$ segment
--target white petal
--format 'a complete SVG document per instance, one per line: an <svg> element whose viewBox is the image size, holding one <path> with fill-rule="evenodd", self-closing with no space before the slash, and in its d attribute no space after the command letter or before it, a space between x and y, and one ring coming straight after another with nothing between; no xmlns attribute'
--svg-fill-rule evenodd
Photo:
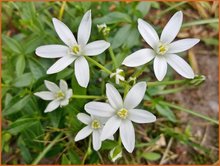
<svg viewBox="0 0 220 166"><path fill-rule="evenodd" d="M65 106L69 104L69 99L66 98L60 101L60 106L62 106L60 107Z"/></svg>
<svg viewBox="0 0 220 166"><path fill-rule="evenodd" d="M77 115L78 121L79 119L82 123L87 124L91 123L91 117L88 115L84 113L78 113Z"/></svg>
<svg viewBox="0 0 220 166"><path fill-rule="evenodd" d="M118 118L117 115L116 115L112 117L108 120L103 128L101 136L101 140L104 140L110 138L118 129L121 123L121 119Z"/></svg>
<svg viewBox="0 0 220 166"><path fill-rule="evenodd" d="M75 62L75 75L78 82L80 86L84 87L85 89L88 85L90 76L89 70L89 66L87 60L82 56L78 58L77 58Z"/></svg>
<svg viewBox="0 0 220 166"><path fill-rule="evenodd" d="M46 58L57 58L62 57L67 55L68 53L69 48L67 46L59 45L43 45L45 46L41 46L36 49L36 54L41 57Z"/></svg>
<svg viewBox="0 0 220 166"><path fill-rule="evenodd" d="M55 83L45 80L44 83L48 90L50 90L50 91L55 93L56 92L60 91L60 89Z"/></svg>
<svg viewBox="0 0 220 166"><path fill-rule="evenodd" d="M167 64L166 59L162 56L156 56L154 60L154 65L153 63L154 67L153 65L154 69L154 72L156 77L159 81L163 80L163 79L165 76L167 72Z"/></svg>
<svg viewBox="0 0 220 166"><path fill-rule="evenodd" d="M75 142L83 139L90 135L92 133L92 129L88 126L85 127L78 132L75 138Z"/></svg>
<svg viewBox="0 0 220 166"><path fill-rule="evenodd" d="M57 73L63 70L73 62L76 58L75 56L71 55L67 55L63 57L58 60L47 70L47 74L52 74Z"/></svg>
<svg viewBox="0 0 220 166"><path fill-rule="evenodd" d="M101 147L101 139L100 138L101 134L100 130L94 130L92 136L93 147L95 151L99 150Z"/></svg>
<svg viewBox="0 0 220 166"><path fill-rule="evenodd" d="M161 38L160 39L162 43L169 43L173 41L177 35L181 27L183 19L183 14L180 10L179 12L176 12L171 18L164 28L161 34Z"/></svg>
<svg viewBox="0 0 220 166"><path fill-rule="evenodd" d="M44 113L50 112L58 108L60 104L61 103L57 100L54 100L50 102L46 108L44 112L46 112Z"/></svg>
<svg viewBox="0 0 220 166"><path fill-rule="evenodd" d="M151 113L145 110L137 109L131 109L130 111L129 109L128 118L132 121L138 123L150 123L156 121L156 117Z"/></svg>
<svg viewBox="0 0 220 166"><path fill-rule="evenodd" d="M186 78L193 79L194 77L194 73L192 69L186 61L177 55L173 54L168 54L164 57L166 57L167 62L175 71L181 75Z"/></svg>
<svg viewBox="0 0 220 166"><path fill-rule="evenodd" d="M106 85L106 94L109 102L112 107L117 110L117 109L121 109L123 106L123 101L120 94L119 93L116 88L112 85L108 83Z"/></svg>
<svg viewBox="0 0 220 166"><path fill-rule="evenodd" d="M122 63L123 64L129 67L136 67L147 63L152 60L155 56L155 54L153 50L151 49L142 49L140 50L139 50L127 56Z"/></svg>
<svg viewBox="0 0 220 166"><path fill-rule="evenodd" d="M81 45L86 45L86 44L88 41L90 36L91 30L92 21L91 20L91 10L90 10L86 12L83 17L79 26L78 31L78 43Z"/></svg>
<svg viewBox="0 0 220 166"><path fill-rule="evenodd" d="M56 31L61 40L67 45L71 47L76 44L77 44L76 40L73 34L70 30L64 23L59 20L55 18L53 18L53 23Z"/></svg>
<svg viewBox="0 0 220 166"><path fill-rule="evenodd" d="M147 84L146 86L146 82L140 82L136 84L135 84L130 90L127 94L124 101L124 105L126 109L131 109L135 108L139 103L140 105L140 103L143 98L145 94Z"/></svg>
<svg viewBox="0 0 220 166"><path fill-rule="evenodd" d="M130 153L132 153L133 149L134 151L135 141L135 134L133 125L131 121L129 120L126 120L122 121L120 128L120 135L122 142L122 143L127 151Z"/></svg>
<svg viewBox="0 0 220 166"><path fill-rule="evenodd" d="M62 80L61 79L59 83L60 89L64 92L66 92L68 90L68 86L66 82L67 81Z"/></svg>
<svg viewBox="0 0 220 166"><path fill-rule="evenodd" d="M154 29L150 24L141 19L138 19L138 29L141 35L144 39L152 48L156 48L159 42L159 38L156 31Z"/></svg>
<svg viewBox="0 0 220 166"><path fill-rule="evenodd" d="M169 45L169 49L167 53L177 53L185 51L189 49L195 45L201 40L197 39L192 39L188 38L190 39L186 39L178 40L173 42Z"/></svg>
<svg viewBox="0 0 220 166"><path fill-rule="evenodd" d="M100 41L95 41L88 44L83 48L83 51L84 55L89 56L93 56L98 55L102 53L108 48L109 48L110 45L111 44L103 40L98 40Z"/></svg>
<svg viewBox="0 0 220 166"><path fill-rule="evenodd" d="M52 92L46 91L40 91L42 92L38 92L34 93L34 95L39 97L44 100L53 100L54 98L54 94Z"/></svg>
<svg viewBox="0 0 220 166"><path fill-rule="evenodd" d="M71 98L73 94L72 89L68 89L68 91L66 93L66 97L67 99Z"/></svg>
<svg viewBox="0 0 220 166"><path fill-rule="evenodd" d="M86 111L87 112L92 115L103 117L109 117L113 115L114 111L114 110L109 104L101 102L91 102L87 103L84 107L84 108Z"/></svg>

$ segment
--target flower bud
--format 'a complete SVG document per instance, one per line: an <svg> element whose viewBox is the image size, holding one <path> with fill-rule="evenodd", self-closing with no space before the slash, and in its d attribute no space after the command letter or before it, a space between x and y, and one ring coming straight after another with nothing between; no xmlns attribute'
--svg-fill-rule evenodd
<svg viewBox="0 0 220 166"><path fill-rule="evenodd" d="M190 80L189 83L190 85L199 86L200 85L205 81L206 77L203 75L197 75L193 78L195 79Z"/></svg>
<svg viewBox="0 0 220 166"><path fill-rule="evenodd" d="M111 150L109 154L109 157L112 162L114 162L120 158L122 157L122 151L121 146L117 146Z"/></svg>

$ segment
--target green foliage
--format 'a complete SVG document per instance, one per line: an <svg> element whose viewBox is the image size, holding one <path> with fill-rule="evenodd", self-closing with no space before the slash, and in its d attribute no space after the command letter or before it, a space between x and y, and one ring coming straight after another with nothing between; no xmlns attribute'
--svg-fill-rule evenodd
<svg viewBox="0 0 220 166"><path fill-rule="evenodd" d="M57 59L47 59L36 57L35 50L38 46L50 44L63 44L54 30L52 22L53 17L60 17L63 22L67 24L75 35L82 16L88 9L92 9L92 16L93 20L91 40L104 40L104 37L98 31L96 25L106 23L110 30L108 38L111 44L116 57L116 67L121 67L121 63L126 56L137 49L145 47L141 42L140 34L137 29L137 18L148 18L152 11L158 9L165 4L157 2L134 2L130 3L120 2L66 2L63 15L60 16L62 6L64 2L9 2L2 2L2 90L1 94L2 98L2 143L3 164L33 164L42 152L45 152L38 164L61 164L65 165L76 164L82 164L82 160L85 156L89 143L88 139L77 142L73 142L76 134L83 126L76 117L77 113L84 112L84 104L91 100L85 99L78 99L72 98L69 105L59 108L52 112L47 114L43 112L49 102L40 99L33 95L37 91L45 90L44 80L49 80L53 82L58 83L60 79L65 79L75 95L94 95L105 96L105 83L109 80L109 76L94 65L90 63L90 83L87 89L79 86L74 75L74 67L70 66L64 70L56 74L50 75L46 75L46 71ZM178 119L174 114L174 110L167 106L159 103L164 98L156 98L156 96L167 87L149 87L145 98L150 105L143 104L143 108L151 111L159 117L164 117L169 121L163 124L168 127L160 128L156 125L149 129L141 131L149 141L147 143L141 138L137 138L137 151L130 155L126 154L123 149L119 144L118 137L113 140L108 140L104 141L99 152L91 151L85 160L85 164L110 164L112 159L122 152L122 157L115 161L124 164L131 164L140 164L135 158L138 153L143 152L142 148L156 143L158 134L165 133L166 137L172 137L181 142L200 149L208 155L208 150L202 146L190 139L190 131L185 131L184 134L171 130L171 126L173 127L177 125ZM94 59L102 64L108 69L112 71L114 68L110 53L107 51ZM140 158L157 163L161 156L159 152L144 152ZM217 29L216 18L193 22L184 25L185 27L195 25L211 23L213 28ZM204 38L203 40L207 45L218 46L218 38ZM52 146L51 143L59 133L63 134ZM152 75L143 76L139 78L148 81ZM129 69L125 76L128 77L135 71ZM197 156L198 163L204 163L202 159ZM147 67L144 71L152 71L151 67ZM112 156L108 153L113 150Z"/></svg>

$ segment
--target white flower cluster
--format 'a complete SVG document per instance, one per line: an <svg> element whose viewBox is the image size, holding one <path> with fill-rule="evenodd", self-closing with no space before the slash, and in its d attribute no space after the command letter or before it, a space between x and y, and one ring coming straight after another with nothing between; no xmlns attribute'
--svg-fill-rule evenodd
<svg viewBox="0 0 220 166"><path fill-rule="evenodd" d="M114 139L113 136L119 128L120 138L126 150L131 153L134 149L135 145L135 132L132 122L139 123L150 123L156 121L156 117L148 111L136 108L140 103L144 97L147 86L145 82L137 82L129 91L123 99L117 89L112 84L108 83L106 85L106 94L108 101L106 102L97 102L93 101L88 103L84 106L85 111L91 115L80 113L76 117L87 126L79 131L75 138L75 142L81 140L92 134L93 150L99 150L102 142L107 139ZM194 73L190 66L181 58L175 54L181 52L182 52L192 47L199 42L199 39L184 39L172 42L173 41L180 29L182 23L183 15L181 11L174 14L163 30L160 39L156 32L150 24L141 19L138 19L138 29L141 35L150 46L152 49L147 48L137 51L126 57L122 64L131 67L136 67L145 64L153 59L154 59L153 65L156 78L160 81L165 77L167 70L167 63L177 71L182 76L190 79L194 78ZM103 40L100 40L89 43L88 42L90 36L92 23L91 18L91 11L89 10L84 15L79 26L77 40L75 38L73 34L67 26L57 19L53 18L53 24L58 35L65 45L49 45L41 46L36 49L36 54L41 57L46 58L60 58L47 70L47 74L53 74L61 71L74 62L74 67L75 75L79 85L86 88L88 85L90 76L88 63L85 56L95 56L104 52L111 44ZM45 85L49 91L36 92L35 95L45 100L52 100L48 105L44 112L50 112L69 103L69 100L72 96L72 89L68 89L68 85L64 80L60 80L59 87L55 84L49 81L45 81ZM115 77L116 84L120 84L120 81L125 81L123 74L123 70L117 68L116 72L111 74L110 77Z"/></svg>

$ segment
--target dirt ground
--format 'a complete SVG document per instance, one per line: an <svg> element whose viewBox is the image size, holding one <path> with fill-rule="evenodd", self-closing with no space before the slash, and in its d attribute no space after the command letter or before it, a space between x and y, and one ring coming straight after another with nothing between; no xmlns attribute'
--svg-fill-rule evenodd
<svg viewBox="0 0 220 166"><path fill-rule="evenodd" d="M167 100L174 101L180 105L205 115L209 116L213 118L218 119L218 113L219 109L218 96L218 55L214 54L212 48L204 48L195 47L193 51L194 51L196 61L198 65L199 74L205 75L206 79L204 83L200 87L196 88L185 89L181 92L171 95L167 95ZM218 127L215 125L211 125L203 120L201 119L183 112L176 112L183 126L181 127L191 126L192 134L198 141L202 145L212 150L211 151L211 156L210 156L213 161L218 161L218 144L219 140L218 135ZM178 143L174 149L178 155L177 163L181 164L185 163L189 165L192 159L189 155L193 153L198 153L199 151L195 149L191 149L188 147Z"/></svg>

